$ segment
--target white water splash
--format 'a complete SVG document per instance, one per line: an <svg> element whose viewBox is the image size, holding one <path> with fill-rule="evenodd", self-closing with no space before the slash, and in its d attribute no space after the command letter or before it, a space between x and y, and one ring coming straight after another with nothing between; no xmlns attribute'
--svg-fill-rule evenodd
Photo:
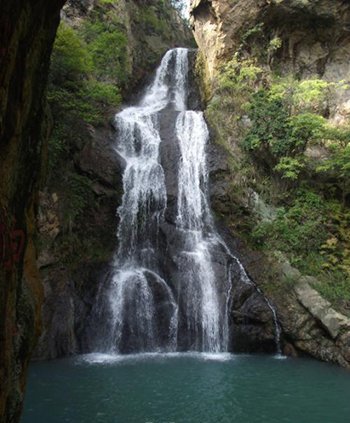
<svg viewBox="0 0 350 423"><path fill-rule="evenodd" d="M185 250L180 253L180 259L183 273L188 277L182 285L186 304L185 309L188 331L196 333L200 326L201 332L195 341L195 345L204 351L217 352L224 350L219 328L224 324L221 318L216 279L214 273L210 251L210 238L205 236L205 230L209 228L206 223L210 215L210 210L207 203L206 194L208 179L205 149L209 136L208 130L202 112L187 111L180 113L176 123L176 134L179 141L180 153L180 160L178 172L178 204L176 221L178 229L185 232L186 241Z"/></svg>
<svg viewBox="0 0 350 423"><path fill-rule="evenodd" d="M168 300L169 326L168 344L165 348L176 349L178 309L172 293L167 283L157 272L155 260L157 253L159 226L163 219L167 201L164 172L160 164L159 151L161 140L159 132L158 112L164 109L175 97L175 106L183 109L185 105L185 82L177 75L186 69L183 64L185 48L178 51L170 51L166 53L156 73L155 79L146 92L139 105L127 108L116 116L116 125L118 129L118 144L116 150L126 163L123 179L123 193L122 203L118 210L120 221L118 229L119 248L115 262L115 268L108 296L111 315L108 349L119 351L123 336L132 336L137 342L136 348L142 351L150 351L159 349L157 327L157 320L154 295L151 283L156 284ZM171 62L176 59L175 88L178 84L180 89L171 94L172 87L168 80L171 75Z"/></svg>

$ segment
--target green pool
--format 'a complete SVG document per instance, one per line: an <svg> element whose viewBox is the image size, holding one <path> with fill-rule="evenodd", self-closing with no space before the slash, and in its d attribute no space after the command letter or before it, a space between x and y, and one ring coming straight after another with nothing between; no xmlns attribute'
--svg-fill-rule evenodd
<svg viewBox="0 0 350 423"><path fill-rule="evenodd" d="M121 357L98 354L93 354L72 359L67 359L31 364L27 393L22 423L181 423L186 422L203 423L350 423L350 372L334 366L307 359L279 359L273 356L189 354L150 354Z"/></svg>

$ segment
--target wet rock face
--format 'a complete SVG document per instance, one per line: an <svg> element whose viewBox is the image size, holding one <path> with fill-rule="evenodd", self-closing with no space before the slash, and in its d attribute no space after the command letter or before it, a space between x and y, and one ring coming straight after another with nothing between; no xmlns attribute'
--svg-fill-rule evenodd
<svg viewBox="0 0 350 423"><path fill-rule="evenodd" d="M99 286L107 276L110 269L109 262L84 263L76 268L74 272L70 272L65 268L48 267L41 270L44 282L45 300L42 311L43 319L43 330L37 347L34 352L33 359L52 359L72 355L84 351L90 351L90 341L93 330L93 321L88 321L87 319L95 302Z"/></svg>
<svg viewBox="0 0 350 423"><path fill-rule="evenodd" d="M40 175L41 157L47 133L47 123L44 96L50 53L59 19L59 12L64 0L42 1L33 1L7 0L0 3L0 32L1 36L0 59L0 231L1 246L0 259L0 376L1 383L0 396L0 422L18 422L22 404L27 365L39 327L39 315L41 296L35 261L35 250L32 240L34 229L34 207L36 200L37 183Z"/></svg>
<svg viewBox="0 0 350 423"><path fill-rule="evenodd" d="M253 285L246 284L241 282L234 284L231 294L232 302L231 306L230 321L231 343L230 350L237 352L261 352L276 353L276 337L275 328L272 322L272 314L266 302Z"/></svg>
<svg viewBox="0 0 350 423"><path fill-rule="evenodd" d="M40 204L38 218L39 223L38 228L43 246L39 252L38 263L43 283L45 300L42 309L43 329L34 353L34 359L52 359L89 350L89 342L85 320L91 311L100 284L109 270L109 264L116 246L116 236L117 220L116 209L121 197L122 185L121 176L123 163L119 160L114 148L115 131L110 127L101 127L86 133L85 144L79 148L73 158L76 172L89 178L94 199L92 207L87 207L83 214L85 220L80 224L78 234L86 240L85 251L71 250L66 256L68 245L62 250L58 248L58 243L63 231L61 222L62 204L62 193L51 192L47 189L40 193ZM96 254L97 249L100 253Z"/></svg>

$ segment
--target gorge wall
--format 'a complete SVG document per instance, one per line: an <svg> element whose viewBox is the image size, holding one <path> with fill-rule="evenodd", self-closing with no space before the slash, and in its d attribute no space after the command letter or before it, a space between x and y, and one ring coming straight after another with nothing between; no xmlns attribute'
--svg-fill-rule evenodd
<svg viewBox="0 0 350 423"><path fill-rule="evenodd" d="M0 31L1 35L0 68L0 84L1 88L0 105L0 343L0 421L17 422L21 410L27 365L39 328L40 314L41 288L38 282L33 241L35 222L34 216L37 205L37 189L40 177L41 161L48 129L47 108L45 100L46 77L48 73L49 59L63 1L57 0L48 3L44 1L15 1L0 3Z"/></svg>
<svg viewBox="0 0 350 423"><path fill-rule="evenodd" d="M217 216L237 239L237 250L250 275L276 305L283 332L285 352L294 355L302 353L350 367L350 289L348 248L350 244L349 231L349 190L344 186L350 182L344 167L349 157L349 114L350 4L345 1L254 0L248 1L194 0L191 7L191 23L200 52L196 70L202 82L202 92L207 101L206 117L211 127L214 142L212 156L212 204Z"/></svg>

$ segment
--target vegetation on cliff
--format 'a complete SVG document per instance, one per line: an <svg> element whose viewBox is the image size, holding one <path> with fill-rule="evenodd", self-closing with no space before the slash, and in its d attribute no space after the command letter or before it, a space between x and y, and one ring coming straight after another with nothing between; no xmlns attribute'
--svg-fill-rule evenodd
<svg viewBox="0 0 350 423"><path fill-rule="evenodd" d="M244 235L251 246L273 254L283 254L303 272L317 277L320 282L316 287L322 294L346 311L350 300L350 191L350 123L346 119L339 124L333 117L332 109L336 94L349 88L345 81L331 82L315 77L302 79L290 72L281 72L280 66L271 66L272 55L281 47L281 40L273 38L265 47L247 55L244 44L256 33L252 30L242 38L242 45L233 58L223 64L218 74L213 94L208 104L207 117L216 132L216 139L226 150L230 158L232 176L231 189L231 200L239 204L239 190L253 189L263 201L273 207L273 218L266 219L256 214L242 213L238 204L235 213L242 217L234 224L237 235ZM261 32L261 25L256 31Z"/></svg>
<svg viewBox="0 0 350 423"><path fill-rule="evenodd" d="M111 137L112 129L108 122L122 102L157 63L163 53L174 44L191 42L189 32L168 1L153 1L146 3L127 3L122 0L98 0L88 7L86 2L70 1L63 11L63 18L59 27L53 51L49 79L48 98L53 118L53 131L49 141L48 162L48 180L45 190L58 194L58 217L54 234L43 233L41 237L42 246L46 248L51 243L60 260L72 260L79 263L82 254L87 258L107 257L113 252L115 239L109 235L115 231L115 218L111 218L109 224L104 225L104 229L87 241L101 204L112 201L110 195L114 197L113 216L117 204L118 188L118 175L112 180L104 180L103 169L95 150L96 139L103 136L107 139ZM86 171L81 161L90 159L92 154L96 163ZM96 188L97 179L100 186ZM47 213L44 207L41 212Z"/></svg>

